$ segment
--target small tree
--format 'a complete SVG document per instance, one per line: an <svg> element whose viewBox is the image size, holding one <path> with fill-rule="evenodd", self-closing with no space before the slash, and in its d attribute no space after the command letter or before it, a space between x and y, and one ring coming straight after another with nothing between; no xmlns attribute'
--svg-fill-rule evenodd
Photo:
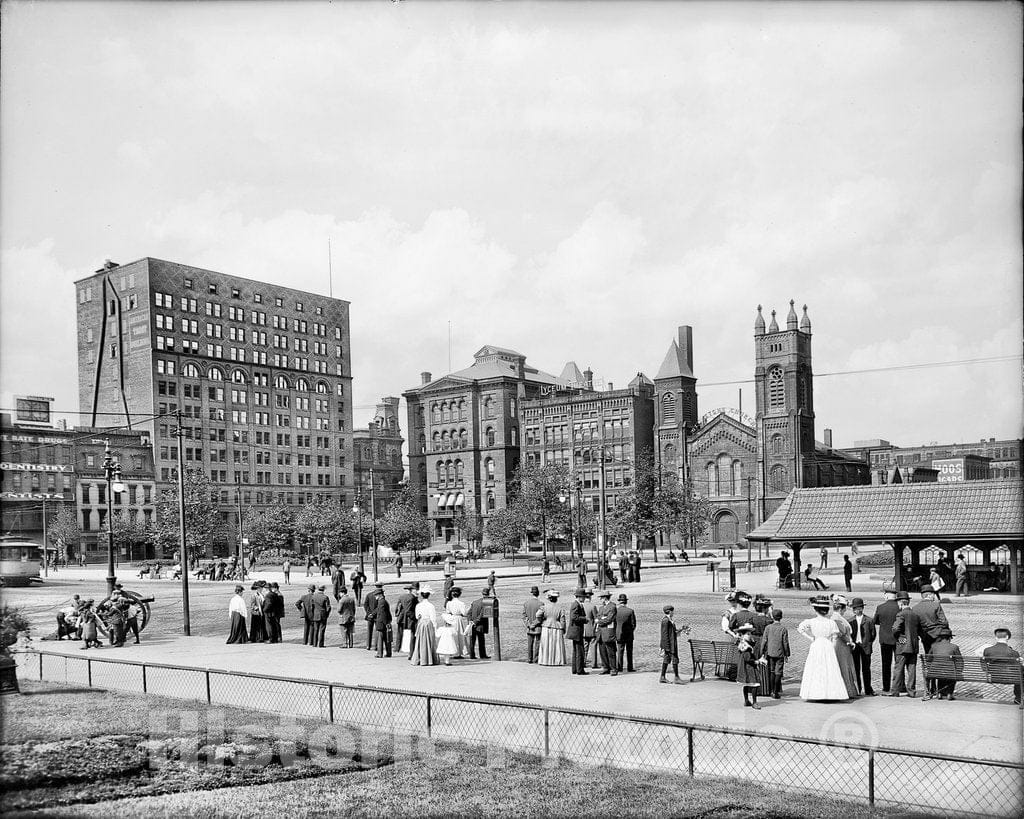
<svg viewBox="0 0 1024 819"><path fill-rule="evenodd" d="M400 489L381 518L377 522L378 542L397 551L409 550L418 551L430 542L430 523L421 511L416 495L407 487Z"/></svg>
<svg viewBox="0 0 1024 819"><path fill-rule="evenodd" d="M61 504L55 517L48 523L47 536L51 544L57 547L65 559L70 560L70 548L79 544L81 539L81 530L78 524L74 504Z"/></svg>
<svg viewBox="0 0 1024 819"><path fill-rule="evenodd" d="M530 462L526 462L519 465L515 471L513 480L518 489L513 505L518 507L526 527L533 531L539 531L545 556L547 552L547 534L551 527L564 528L566 515L565 506L561 503L559 498L570 491L570 473L568 467L560 464L550 464L542 466Z"/></svg>
<svg viewBox="0 0 1024 819"><path fill-rule="evenodd" d="M332 554L353 550L357 540L354 521L349 511L341 508L336 501L318 499L303 506L295 517L294 526L296 544L302 547L309 553L325 550Z"/></svg>
<svg viewBox="0 0 1024 819"><path fill-rule="evenodd" d="M200 468L185 467L184 477L185 523L186 542L189 554L194 558L207 555L209 547L215 538L223 535L223 522L217 502L211 492L208 478ZM178 487L176 483L172 488L164 491L161 495L157 505L157 522L153 534L154 544L166 554L175 552L179 546Z"/></svg>
<svg viewBox="0 0 1024 819"><path fill-rule="evenodd" d="M122 513L117 511L111 522L115 545L120 549L124 549L129 561L139 558L145 559L147 546L153 542L153 530L137 520L131 520Z"/></svg>
<svg viewBox="0 0 1024 819"><path fill-rule="evenodd" d="M520 543L526 530L525 517L522 508L514 504L512 506L494 511L488 517L485 528L487 535L493 543L499 546L506 556L510 550L513 554Z"/></svg>
<svg viewBox="0 0 1024 819"><path fill-rule="evenodd" d="M461 521L462 529L468 543L472 543L479 547L482 541L484 534L484 522L481 515L475 512L464 516Z"/></svg>

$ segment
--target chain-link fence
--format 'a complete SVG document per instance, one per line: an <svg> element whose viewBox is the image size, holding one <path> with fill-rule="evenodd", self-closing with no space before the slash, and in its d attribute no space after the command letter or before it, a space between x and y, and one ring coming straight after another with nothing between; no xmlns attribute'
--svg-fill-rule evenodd
<svg viewBox="0 0 1024 819"><path fill-rule="evenodd" d="M448 695L429 694L237 672L32 651L18 654L19 676L26 679L158 695L220 706L233 706L387 732L395 738L421 737L485 745L489 753L526 752L556 761L654 770L706 778L734 777L782 789L818 792L872 803L910 807L936 814L957 815L1020 816L1024 810L1024 763L984 760L752 732L743 730Z"/></svg>

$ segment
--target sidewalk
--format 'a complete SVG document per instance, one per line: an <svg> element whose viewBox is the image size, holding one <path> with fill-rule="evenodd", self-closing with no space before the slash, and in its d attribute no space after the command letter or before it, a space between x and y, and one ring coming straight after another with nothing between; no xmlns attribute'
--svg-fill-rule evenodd
<svg viewBox="0 0 1024 819"><path fill-rule="evenodd" d="M510 702L679 721L687 723L992 760L1022 761L1022 711L1011 704L973 701L927 702L917 699L877 697L832 704L802 702L797 696L797 685L787 685L783 700L760 700L761 712L743 707L741 689L734 684L710 678L680 685L659 685L658 670L648 668L612 677L593 672L585 679L572 676L567 667L544 667L517 662L455 660L453 666L413 667L403 655L380 660L360 646L363 629L357 629L356 649L302 647L299 628L285 628L286 644L226 645L221 637L160 638L119 649L106 648L84 653L78 643L45 642L37 644L38 649L83 658L165 663L190 668L277 675L357 686L375 686L427 694L453 694Z"/></svg>

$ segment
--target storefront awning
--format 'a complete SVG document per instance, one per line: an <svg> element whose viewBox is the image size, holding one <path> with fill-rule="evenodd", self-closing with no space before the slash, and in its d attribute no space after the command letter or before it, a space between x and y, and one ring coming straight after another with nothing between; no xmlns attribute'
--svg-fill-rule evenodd
<svg viewBox="0 0 1024 819"><path fill-rule="evenodd" d="M451 508L455 506L456 502L456 495L453 493L448 495L445 504L446 507Z"/></svg>
<svg viewBox="0 0 1024 819"><path fill-rule="evenodd" d="M460 507L464 505L464 497L463 493L458 493L455 499L454 506L456 507Z"/></svg>
<svg viewBox="0 0 1024 819"><path fill-rule="evenodd" d="M445 507L450 495L446 494L439 494L437 501L437 506L439 509Z"/></svg>

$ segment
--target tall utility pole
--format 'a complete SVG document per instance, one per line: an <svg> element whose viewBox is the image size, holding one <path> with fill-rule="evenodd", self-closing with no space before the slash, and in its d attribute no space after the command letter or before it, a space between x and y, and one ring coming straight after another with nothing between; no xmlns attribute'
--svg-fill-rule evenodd
<svg viewBox="0 0 1024 819"><path fill-rule="evenodd" d="M236 483L236 497L238 517L238 545L237 550L238 564L242 569L242 575L243 579L245 569L243 547L244 536L243 521L243 512L241 491L241 487L240 483Z"/></svg>
<svg viewBox="0 0 1024 819"><path fill-rule="evenodd" d="M177 426L175 434L177 441L178 467L178 497L180 557L182 584L183 610L183 631L186 636L190 636L189 575L189 564L186 535L185 506L184 456L183 451L183 430L181 424L181 410L175 412Z"/></svg>
<svg viewBox="0 0 1024 819"><path fill-rule="evenodd" d="M49 561L48 556L47 531L46 506L45 497L42 501L42 523L43 535L42 539L43 549L44 577L48 577L48 565Z"/></svg>
<svg viewBox="0 0 1024 819"><path fill-rule="evenodd" d="M376 531L376 518L374 484L374 471L371 466L369 470L370 484L371 516L371 544L373 551L372 559L373 573L373 579L375 583L378 581L378 561Z"/></svg>
<svg viewBox="0 0 1024 819"><path fill-rule="evenodd" d="M599 577L599 588L603 591L606 587L607 557L606 527L605 467L605 451L603 444L599 446L600 461L599 470L599 492L600 514L598 565Z"/></svg>

